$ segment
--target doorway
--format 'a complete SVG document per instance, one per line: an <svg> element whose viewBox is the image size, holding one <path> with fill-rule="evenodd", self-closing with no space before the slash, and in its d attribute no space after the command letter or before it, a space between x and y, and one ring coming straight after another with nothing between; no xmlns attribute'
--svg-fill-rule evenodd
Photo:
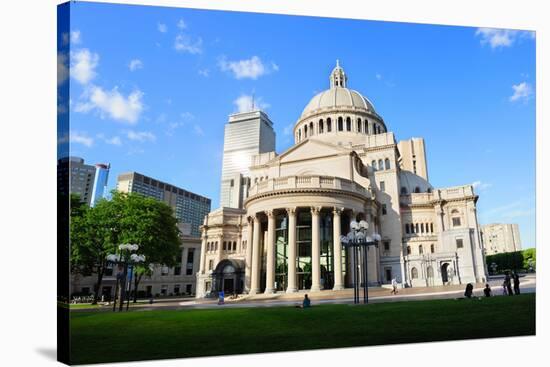
<svg viewBox="0 0 550 367"><path fill-rule="evenodd" d="M443 284L447 284L449 280L448 275L448 269L449 263L444 263L441 267L441 272L442 280Z"/></svg>

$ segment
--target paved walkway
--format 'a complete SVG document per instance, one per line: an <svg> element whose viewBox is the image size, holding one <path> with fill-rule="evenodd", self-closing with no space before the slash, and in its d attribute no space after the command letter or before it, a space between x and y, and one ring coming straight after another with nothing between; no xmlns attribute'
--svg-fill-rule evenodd
<svg viewBox="0 0 550 367"><path fill-rule="evenodd" d="M143 303L131 304L131 309L138 311L146 311L162 309L198 309L221 308L290 306L301 304L304 294L308 294L313 304L348 304L353 303L353 289L347 289L340 291L329 290L317 292L301 291L293 294L279 293L268 295L261 294L253 296L243 296L236 300L226 299L225 305L218 305L215 299L174 299L157 301L153 304ZM418 300L459 298L463 296L465 285L454 285L450 286L418 287L399 289L397 295L390 294L390 289L379 287L369 288L369 302L373 303ZM531 274L521 278L521 293L536 293L536 280L535 275ZM489 283L493 291L493 295L498 296L502 295L502 287L503 277L489 278ZM486 284L475 284L474 289L474 296L483 296L483 289ZM93 310L110 311L112 307L108 306ZM91 309L73 309L72 312L89 311ZM361 302L363 296L361 291Z"/></svg>

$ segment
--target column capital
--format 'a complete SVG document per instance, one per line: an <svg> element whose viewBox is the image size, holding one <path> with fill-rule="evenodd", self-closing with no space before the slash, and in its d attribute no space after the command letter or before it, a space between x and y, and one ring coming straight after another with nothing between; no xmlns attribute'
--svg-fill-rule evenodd
<svg viewBox="0 0 550 367"><path fill-rule="evenodd" d="M341 207L333 207L333 214L336 215L340 216L342 212L343 212L345 208Z"/></svg>
<svg viewBox="0 0 550 367"><path fill-rule="evenodd" d="M274 210L268 210L264 211L264 212L268 218L272 218L274 215Z"/></svg>
<svg viewBox="0 0 550 367"><path fill-rule="evenodd" d="M285 209L288 215L295 215L296 213L297 208L295 207L290 207Z"/></svg>
<svg viewBox="0 0 550 367"><path fill-rule="evenodd" d="M313 206L309 209L311 209L311 214L314 215L319 215L320 212L322 208L321 206Z"/></svg>
<svg viewBox="0 0 550 367"><path fill-rule="evenodd" d="M246 218L248 225L251 225L253 223L254 219L255 216L247 216Z"/></svg>

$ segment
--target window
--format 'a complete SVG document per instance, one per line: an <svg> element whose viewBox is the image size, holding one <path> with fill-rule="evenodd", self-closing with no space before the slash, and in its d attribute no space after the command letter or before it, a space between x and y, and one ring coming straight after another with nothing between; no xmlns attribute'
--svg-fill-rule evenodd
<svg viewBox="0 0 550 367"><path fill-rule="evenodd" d="M409 224L407 224L409 223L405 224L405 231L407 234L410 233Z"/></svg>
<svg viewBox="0 0 550 367"><path fill-rule="evenodd" d="M421 233L424 233L424 223L421 223L420 227Z"/></svg>
<svg viewBox="0 0 550 367"><path fill-rule="evenodd" d="M343 131L343 121L342 117L338 117L338 131Z"/></svg>
<svg viewBox="0 0 550 367"><path fill-rule="evenodd" d="M431 244L430 247L430 251L431 253L435 253L435 248L434 244Z"/></svg>
<svg viewBox="0 0 550 367"><path fill-rule="evenodd" d="M310 122L310 136L314 134L313 123L314 122Z"/></svg>
<svg viewBox="0 0 550 367"><path fill-rule="evenodd" d="M230 182L230 187L234 187L234 179L231 179Z"/></svg>
<svg viewBox="0 0 550 367"><path fill-rule="evenodd" d="M324 131L324 123L322 119L319 122L319 132L321 135Z"/></svg>
<svg viewBox="0 0 550 367"><path fill-rule="evenodd" d="M176 266L174 269L174 275L181 275L181 266Z"/></svg>
<svg viewBox="0 0 550 367"><path fill-rule="evenodd" d="M401 187L401 193L402 195L406 195L408 192L407 193L407 188L405 187Z"/></svg>
<svg viewBox="0 0 550 367"><path fill-rule="evenodd" d="M390 249L390 242L388 241L384 241L383 243L384 249L385 251L389 251Z"/></svg>
<svg viewBox="0 0 550 367"><path fill-rule="evenodd" d="M461 225L461 222L460 217L453 217L452 220L453 227L457 227Z"/></svg>
<svg viewBox="0 0 550 367"><path fill-rule="evenodd" d="M422 256L423 252L423 246L421 245L419 245L419 254L421 254Z"/></svg>
<svg viewBox="0 0 550 367"><path fill-rule="evenodd" d="M433 223L430 223L430 230L433 234L434 231L433 227Z"/></svg>
<svg viewBox="0 0 550 367"><path fill-rule="evenodd" d="M432 278L434 277L433 268L432 266L428 266L427 269L427 276L428 278Z"/></svg>
<svg viewBox="0 0 550 367"><path fill-rule="evenodd" d="M331 132L331 118L327 118L327 132Z"/></svg>
<svg viewBox="0 0 550 367"><path fill-rule="evenodd" d="M428 188L426 192L428 193L432 193L432 189L430 188Z"/></svg>
<svg viewBox="0 0 550 367"><path fill-rule="evenodd" d="M415 187L414 192L415 193L420 193L421 192L420 187L416 186L418 187Z"/></svg>
<svg viewBox="0 0 550 367"><path fill-rule="evenodd" d="M387 157L385 160L385 169L388 170L390 169L390 161Z"/></svg>
<svg viewBox="0 0 550 367"><path fill-rule="evenodd" d="M351 121L350 117L347 117L346 120L346 131L351 131Z"/></svg>
<svg viewBox="0 0 550 367"><path fill-rule="evenodd" d="M378 168L379 170L383 170L384 168L383 161L384 160L380 159L378 161Z"/></svg>
<svg viewBox="0 0 550 367"><path fill-rule="evenodd" d="M419 226L417 222L415 225L415 233L419 233Z"/></svg>
<svg viewBox="0 0 550 367"><path fill-rule="evenodd" d="M407 246L407 255L410 255L411 253L411 247L409 246Z"/></svg>
<svg viewBox="0 0 550 367"><path fill-rule="evenodd" d="M392 271L391 267L386 267L385 270L385 274L386 282L391 282L393 278L392 275Z"/></svg>
<svg viewBox="0 0 550 367"><path fill-rule="evenodd" d="M298 133L298 141L302 140L301 139L301 130L299 130Z"/></svg>
<svg viewBox="0 0 550 367"><path fill-rule="evenodd" d="M357 121L357 131L360 133L362 129L362 122L360 118Z"/></svg>
<svg viewBox="0 0 550 367"><path fill-rule="evenodd" d="M187 294L191 294L192 292L192 284L187 284L186 287L186 292Z"/></svg>
<svg viewBox="0 0 550 367"><path fill-rule="evenodd" d="M209 260L209 265L208 269L211 270L213 269L213 260Z"/></svg>
<svg viewBox="0 0 550 367"><path fill-rule="evenodd" d="M459 238L461 239L456 239L456 245L457 249L459 248L463 248L463 239Z"/></svg>
<svg viewBox="0 0 550 367"><path fill-rule="evenodd" d="M417 279L418 277L418 271L414 266L411 270L411 278L413 279Z"/></svg>
<svg viewBox="0 0 550 367"><path fill-rule="evenodd" d="M167 285L162 285L161 288L161 294L162 296L166 296L167 295L167 291L168 287Z"/></svg>
<svg viewBox="0 0 550 367"><path fill-rule="evenodd" d="M373 134L377 134L377 128L376 124L374 124L372 125L373 129Z"/></svg>
<svg viewBox="0 0 550 367"><path fill-rule="evenodd" d="M386 182L382 181L380 183L380 191L385 192L385 183Z"/></svg>
<svg viewBox="0 0 550 367"><path fill-rule="evenodd" d="M234 240L233 245L233 246L232 250L235 251L236 251L237 247L237 244Z"/></svg>
<svg viewBox="0 0 550 367"><path fill-rule="evenodd" d="M387 213L387 209L386 204L382 204L382 215L386 215Z"/></svg>
<svg viewBox="0 0 550 367"><path fill-rule="evenodd" d="M161 275L164 276L168 275L169 273L169 268L166 266L162 266L161 269Z"/></svg>
<svg viewBox="0 0 550 367"><path fill-rule="evenodd" d="M175 285L174 286L174 294L178 295L180 292L180 286L181 285L177 284Z"/></svg>
<svg viewBox="0 0 550 367"><path fill-rule="evenodd" d="M308 127L306 124L304 127L304 138L307 138L308 134Z"/></svg>

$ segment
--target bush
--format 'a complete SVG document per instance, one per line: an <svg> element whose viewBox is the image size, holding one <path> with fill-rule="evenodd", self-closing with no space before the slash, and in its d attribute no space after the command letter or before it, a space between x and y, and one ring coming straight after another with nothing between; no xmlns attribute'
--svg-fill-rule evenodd
<svg viewBox="0 0 550 367"><path fill-rule="evenodd" d="M534 269L536 265L536 249L532 248L534 249L529 249L520 251L490 255L486 256L486 264L489 271L491 274L493 271L491 266L494 262L497 266L496 271L498 273L502 273L506 271L516 271L520 270L529 271L529 260L531 260Z"/></svg>

